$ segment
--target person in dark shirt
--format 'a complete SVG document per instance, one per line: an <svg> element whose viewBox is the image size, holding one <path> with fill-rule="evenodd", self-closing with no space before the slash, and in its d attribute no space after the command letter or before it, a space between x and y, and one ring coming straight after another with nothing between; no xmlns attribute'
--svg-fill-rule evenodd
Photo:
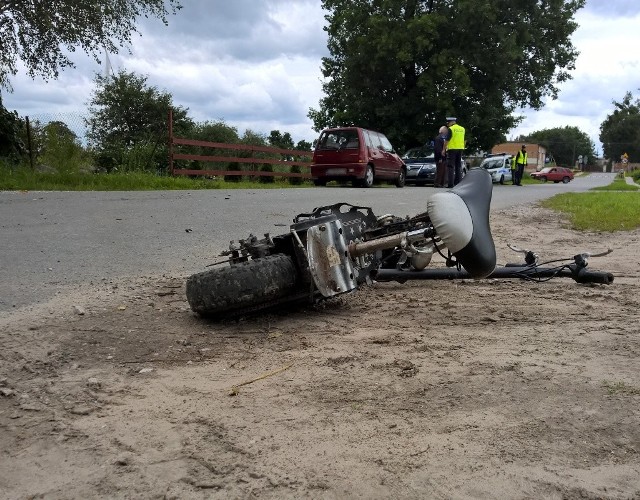
<svg viewBox="0 0 640 500"><path fill-rule="evenodd" d="M447 187L451 188L458 184L462 177L462 154L465 148L465 129L457 124L457 117L446 117L447 122L448 132L445 141L444 149L446 154L448 165L448 180Z"/></svg>
<svg viewBox="0 0 640 500"><path fill-rule="evenodd" d="M445 187L447 180L446 172L447 174L446 156L443 150L448 130L449 129L445 126L440 127L438 135L434 139L434 159L436 167L436 173L434 183L434 187L438 188L441 187Z"/></svg>

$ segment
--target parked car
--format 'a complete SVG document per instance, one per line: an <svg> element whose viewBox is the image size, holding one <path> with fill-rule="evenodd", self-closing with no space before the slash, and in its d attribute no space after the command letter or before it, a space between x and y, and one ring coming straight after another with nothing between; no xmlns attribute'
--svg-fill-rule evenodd
<svg viewBox="0 0 640 500"><path fill-rule="evenodd" d="M562 182L566 184L571 180L574 179L574 175L572 171L568 168L562 167L546 167L541 170L536 172L531 173L531 177L539 180L543 182L552 181L556 183Z"/></svg>
<svg viewBox="0 0 640 500"><path fill-rule="evenodd" d="M433 147L426 146L409 149L402 157L406 167L406 182L418 185L433 184L435 180L436 169L434 151ZM467 170L466 163L463 158L462 167L462 177L466 176Z"/></svg>
<svg viewBox="0 0 640 500"><path fill-rule="evenodd" d="M493 155L489 155L484 159L480 165L480 168L484 168L491 176L493 182L503 184L506 182L512 182L512 171L511 169L512 155L506 154L495 154Z"/></svg>
<svg viewBox="0 0 640 500"><path fill-rule="evenodd" d="M371 187L375 181L384 180L394 183L398 187L404 187L406 176L406 167L403 161L396 153L386 136L382 133L358 127L343 127L323 130L315 147L311 168L311 175L315 186L323 186L330 181L351 181L354 186Z"/></svg>

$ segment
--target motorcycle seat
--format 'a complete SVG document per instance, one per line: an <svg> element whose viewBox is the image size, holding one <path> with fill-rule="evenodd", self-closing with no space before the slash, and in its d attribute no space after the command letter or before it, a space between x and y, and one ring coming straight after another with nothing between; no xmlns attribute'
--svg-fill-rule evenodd
<svg viewBox="0 0 640 500"><path fill-rule="evenodd" d="M495 247L491 233L489 221L489 214L493 183L490 175L486 170L474 168L470 170L460 183L447 191L434 194L427 202L427 212L436 231L443 242L466 271L474 278L479 279L484 278L493 272L497 262Z"/></svg>

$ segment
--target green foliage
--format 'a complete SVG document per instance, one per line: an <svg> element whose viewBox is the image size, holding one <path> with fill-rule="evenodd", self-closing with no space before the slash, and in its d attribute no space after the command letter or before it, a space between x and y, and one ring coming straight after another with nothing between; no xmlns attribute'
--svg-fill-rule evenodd
<svg viewBox="0 0 640 500"><path fill-rule="evenodd" d="M278 130L272 130L267 140L270 146L283 149L294 149L294 143L291 136L287 131L283 134Z"/></svg>
<svg viewBox="0 0 640 500"><path fill-rule="evenodd" d="M635 163L640 162L640 99L636 98L634 102L632 94L628 92L621 102L612 101L616 109L604 120L600 127L600 134L599 138L603 145L603 149L605 157L619 163L621 157L624 153L628 154L630 162Z"/></svg>
<svg viewBox="0 0 640 500"><path fill-rule="evenodd" d="M115 168L140 169L149 171L166 170L168 159L167 143L168 131L168 110L173 108L173 126L175 135L183 136L193 127L193 123L187 116L187 110L173 105L171 95L147 84L147 77L121 71L112 77L95 76L96 88L92 95L89 111L90 115L87 121L89 145L94 152L98 166L110 171Z"/></svg>
<svg viewBox="0 0 640 500"><path fill-rule="evenodd" d="M274 177L272 176L259 176L259 182L267 184L268 183L274 183ZM261 165L260 170L262 172L273 172L274 170L273 165L268 163L266 163Z"/></svg>
<svg viewBox="0 0 640 500"><path fill-rule="evenodd" d="M22 61L30 77L40 75L46 79L57 78L60 68L74 66L67 55L78 48L91 55L98 61L98 57L104 49L115 54L121 46L129 45L132 33L137 32L137 21L140 16L160 18L166 25L167 14L176 12L180 7L178 0L121 0L109 2L96 2L92 0L49 0L45 1L0 1L0 87L10 89L9 76L17 74L18 61Z"/></svg>
<svg viewBox="0 0 640 500"><path fill-rule="evenodd" d="M225 182L239 182L242 180L242 176L238 175L225 175L224 178ZM236 162L233 162L229 163L226 170L231 171L240 171L241 169L240 164Z"/></svg>
<svg viewBox="0 0 640 500"><path fill-rule="evenodd" d="M226 143L235 144L241 142L236 128L228 125L222 121L204 121L206 122L197 123L188 131L184 131L182 135L191 139L208 142L219 143ZM213 149L208 147L182 146L181 152L197 155L208 156L238 156L238 150L233 150ZM175 166L177 168L184 168L200 170L215 170L226 169L228 165L217 162L204 162L197 160L177 160ZM239 165L235 164L232 169L230 165L228 170L237 170Z"/></svg>
<svg viewBox="0 0 640 500"><path fill-rule="evenodd" d="M303 151L310 151L313 149L313 145L309 141L303 140L301 140L296 144L295 149Z"/></svg>
<svg viewBox="0 0 640 500"><path fill-rule="evenodd" d="M267 140L263 134L254 131L250 129L246 129L240 141L241 143L249 145L264 146L268 145Z"/></svg>
<svg viewBox="0 0 640 500"><path fill-rule="evenodd" d="M459 123L467 129L468 150L487 149L504 139L505 133L518 122L511 114L518 106L541 107L545 96L557 96L557 84L567 80L577 55L570 38L578 25L572 20L575 12L585 4L584 0L572 0L545 2L498 0L469 0L426 2L411 0L379 0L375 2L344 0L323 0L322 5L327 12L328 49L331 55L322 59L323 87L325 95L318 108L308 111L316 130L335 125L357 125L383 131L397 148L406 148L424 143L434 136L447 115L456 114Z"/></svg>
<svg viewBox="0 0 640 500"><path fill-rule="evenodd" d="M33 135L40 135L39 144L37 162L53 169L59 173L69 173L78 172L91 166L91 162L89 157L82 146L76 134L68 128L66 124L60 121L54 121L47 124L39 130L39 133Z"/></svg>
<svg viewBox="0 0 640 500"><path fill-rule="evenodd" d="M595 164L595 147L589 136L577 127L566 126L537 131L525 136L521 136L516 139L516 142L528 142L540 144L545 147L557 165L564 165L572 168L580 155L588 157L588 164Z"/></svg>
<svg viewBox="0 0 640 500"><path fill-rule="evenodd" d="M304 179L300 177L288 177L288 182L293 185L301 185L304 181ZM298 165L292 165L290 169L291 174L292 173L302 173L302 168Z"/></svg>
<svg viewBox="0 0 640 500"><path fill-rule="evenodd" d="M609 185L592 188L593 191L637 191L640 187L632 184L628 184L623 176L622 178L616 176L613 182Z"/></svg>
<svg viewBox="0 0 640 500"><path fill-rule="evenodd" d="M16 164L26 152L25 143L23 139L24 129L24 123L15 111L11 112L4 107L0 94L0 159L2 159L7 163Z"/></svg>
<svg viewBox="0 0 640 500"><path fill-rule="evenodd" d="M572 228L580 230L601 231L633 230L640 227L640 192L590 192L586 193L563 193L541 202L542 206L567 213L570 219Z"/></svg>
<svg viewBox="0 0 640 500"><path fill-rule="evenodd" d="M52 191L56 190L93 191L123 191L191 189L216 189L283 188L290 187L287 183L281 182L270 184L262 184L258 182L237 182L238 177L231 184L220 179L211 179L200 177L193 178L182 176L171 177L158 175L153 173L139 172L100 174L67 173L66 174L34 172L27 168L11 169L0 160L0 190L27 190Z"/></svg>

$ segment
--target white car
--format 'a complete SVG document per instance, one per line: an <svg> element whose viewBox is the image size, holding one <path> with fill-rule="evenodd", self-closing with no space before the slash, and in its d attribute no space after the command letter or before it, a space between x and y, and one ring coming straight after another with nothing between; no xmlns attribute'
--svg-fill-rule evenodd
<svg viewBox="0 0 640 500"><path fill-rule="evenodd" d="M506 154L499 154L497 155L490 155L483 160L480 167L486 169L491 174L493 183L498 183L503 184L506 182L512 182L512 176L511 163L513 156Z"/></svg>

